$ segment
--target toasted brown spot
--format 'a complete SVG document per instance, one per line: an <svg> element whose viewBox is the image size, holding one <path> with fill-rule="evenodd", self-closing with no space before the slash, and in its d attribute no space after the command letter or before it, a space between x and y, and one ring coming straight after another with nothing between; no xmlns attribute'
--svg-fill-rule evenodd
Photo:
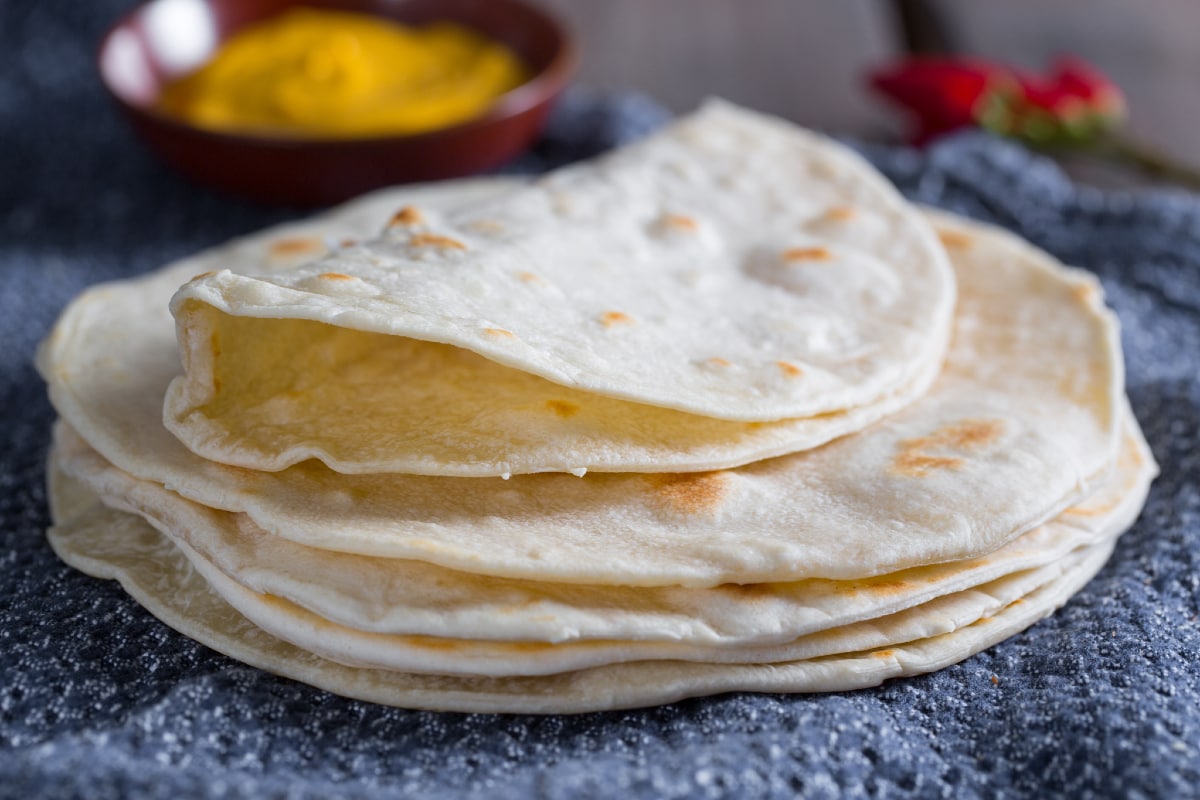
<svg viewBox="0 0 1200 800"><path fill-rule="evenodd" d="M324 243L319 239L312 237L294 237L277 240L271 244L269 250L271 255L275 256L286 257L321 251L325 249Z"/></svg>
<svg viewBox="0 0 1200 800"><path fill-rule="evenodd" d="M214 359L219 358L221 354L221 347L219 333L215 331L210 335L210 349Z"/></svg>
<svg viewBox="0 0 1200 800"><path fill-rule="evenodd" d="M196 275L191 278L191 281L196 281L201 280L216 274L215 271L207 271Z"/></svg>
<svg viewBox="0 0 1200 800"><path fill-rule="evenodd" d="M777 594L775 583L750 583L746 584L726 583L713 587L713 590L735 595L739 598L739 602L760 598L767 598ZM784 589L785 595L788 590Z"/></svg>
<svg viewBox="0 0 1200 800"><path fill-rule="evenodd" d="M454 652L465 648L463 640L419 635L412 636L401 636L400 639L417 647L439 651ZM504 643L505 649L522 653L537 653L547 651L561 646L560 645L546 642L518 641L509 641Z"/></svg>
<svg viewBox="0 0 1200 800"><path fill-rule="evenodd" d="M1015 600L1010 604L1013 606L1021 605L1025 603L1025 601L1023 598L1019 598Z"/></svg>
<svg viewBox="0 0 1200 800"><path fill-rule="evenodd" d="M861 592L877 596L890 596L903 593L912 589L914 586L910 581L894 580L862 581L857 581L846 583L839 583L835 588L835 594L856 594Z"/></svg>
<svg viewBox="0 0 1200 800"><path fill-rule="evenodd" d="M543 279L534 273L526 271L517 273L517 277L522 281L526 283L540 284L544 283Z"/></svg>
<svg viewBox="0 0 1200 800"><path fill-rule="evenodd" d="M1072 292L1075 298L1080 301L1086 303L1090 303L1097 299L1099 293L1096 287L1089 283L1079 283L1073 287Z"/></svg>
<svg viewBox="0 0 1200 800"><path fill-rule="evenodd" d="M957 469L965 463L963 459L945 452L950 451L957 454L981 448L995 441L1004 431L1004 423L999 419L967 419L946 426L927 436L905 440L900 443L901 451L893 458L892 471L898 474L918 477L922 477L935 470Z"/></svg>
<svg viewBox="0 0 1200 800"><path fill-rule="evenodd" d="M568 418L573 416L579 412L580 405L566 401L553 399L546 402L546 407L558 416L562 418Z"/></svg>
<svg viewBox="0 0 1200 800"><path fill-rule="evenodd" d="M410 245L416 247L424 247L428 246L449 249L465 250L467 246L453 238L429 233L420 233L411 237L409 241Z"/></svg>
<svg viewBox="0 0 1200 800"><path fill-rule="evenodd" d="M409 226L419 224L424 221L424 215L414 206L408 205L403 207L392 216L388 223L388 227L401 226Z"/></svg>
<svg viewBox="0 0 1200 800"><path fill-rule="evenodd" d="M607 328L623 324L634 324L633 318L628 315L618 311L607 311L600 315L599 321Z"/></svg>
<svg viewBox="0 0 1200 800"><path fill-rule="evenodd" d="M967 234L956 231L946 230L942 230L938 232L938 236L945 247L962 249L970 247L974 241L972 237Z"/></svg>
<svg viewBox="0 0 1200 800"><path fill-rule="evenodd" d="M892 658L895 654L894 651L889 649L890 650L875 651L877 652L872 653L872 657L882 659Z"/></svg>
<svg viewBox="0 0 1200 800"><path fill-rule="evenodd" d="M259 471L237 466L223 464L221 467L222 474L234 476L242 483L252 483L257 484L262 483L263 473ZM244 491L244 485L238 489Z"/></svg>
<svg viewBox="0 0 1200 800"><path fill-rule="evenodd" d="M536 606L542 602L541 598L535 597L527 597L525 599L502 606L496 607L495 612L501 614L511 614L517 612L524 611Z"/></svg>
<svg viewBox="0 0 1200 800"><path fill-rule="evenodd" d="M499 233L504 231L504 226L497 222L490 220L477 220L468 223L467 227L473 230L483 233Z"/></svg>
<svg viewBox="0 0 1200 800"><path fill-rule="evenodd" d="M730 473L726 471L714 472L666 474L651 477L654 484L653 492L655 499L673 511L682 514L693 514L710 513L718 509L729 490Z"/></svg>
<svg viewBox="0 0 1200 800"><path fill-rule="evenodd" d="M948 426L927 437L911 440L915 444L923 446L943 446L967 449L975 449L994 442L1003 433L1004 425L1003 420L993 419L966 419Z"/></svg>
<svg viewBox="0 0 1200 800"><path fill-rule="evenodd" d="M707 363L713 366L722 367L727 367L731 366L731 362L726 359L719 357L712 357L707 359Z"/></svg>
<svg viewBox="0 0 1200 800"><path fill-rule="evenodd" d="M356 279L354 277L340 273L330 272L318 274L318 278L337 281L351 281Z"/></svg>
<svg viewBox="0 0 1200 800"><path fill-rule="evenodd" d="M796 248L791 248L784 251L782 255L784 260L790 263L808 261L824 261L832 259L832 255L825 247L819 247Z"/></svg>
<svg viewBox="0 0 1200 800"><path fill-rule="evenodd" d="M1118 457L1118 463L1135 467L1139 467L1144 463L1144 459L1134 441L1127 437L1124 442L1124 452Z"/></svg>
<svg viewBox="0 0 1200 800"><path fill-rule="evenodd" d="M699 226L697 222L694 218L688 216L675 214L664 214L661 221L667 226L673 228L692 231L697 230Z"/></svg>
<svg viewBox="0 0 1200 800"><path fill-rule="evenodd" d="M353 247L357 245L357 240L348 238L340 240L340 246L343 248L349 248Z"/></svg>
<svg viewBox="0 0 1200 800"><path fill-rule="evenodd" d="M1066 515L1086 517L1093 517L1103 515L1111 511L1115 506L1115 504L1105 504L1105 505L1090 507L1080 506L1076 506L1065 509L1062 513Z"/></svg>
<svg viewBox="0 0 1200 800"><path fill-rule="evenodd" d="M830 208L824 215L828 219L838 221L845 221L854 218L858 212L853 207L843 206Z"/></svg>
<svg viewBox="0 0 1200 800"><path fill-rule="evenodd" d="M893 471L907 475L919 477L923 476L934 470L947 470L959 468L964 463L962 459L953 457L929 456L921 453L905 452L897 456L893 462Z"/></svg>
<svg viewBox="0 0 1200 800"><path fill-rule="evenodd" d="M514 339L517 337L512 332L504 329L496 328L485 328L483 332L488 335L493 337Z"/></svg>
<svg viewBox="0 0 1200 800"><path fill-rule="evenodd" d="M784 361L777 361L776 364L785 375L790 378L795 378L799 377L803 374L803 370L801 368L790 362Z"/></svg>

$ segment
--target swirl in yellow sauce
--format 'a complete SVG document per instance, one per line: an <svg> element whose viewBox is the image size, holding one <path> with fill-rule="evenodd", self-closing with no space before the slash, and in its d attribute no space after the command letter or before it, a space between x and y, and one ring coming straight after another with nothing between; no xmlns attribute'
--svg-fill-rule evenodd
<svg viewBox="0 0 1200 800"><path fill-rule="evenodd" d="M480 115L502 94L523 83L530 73L512 50L463 25L444 21L413 29L375 16L313 8L298 8L242 30L229 39L203 68L165 87L157 106L164 112L199 127L227 132L306 138L362 138L422 132L453 125Z"/></svg>

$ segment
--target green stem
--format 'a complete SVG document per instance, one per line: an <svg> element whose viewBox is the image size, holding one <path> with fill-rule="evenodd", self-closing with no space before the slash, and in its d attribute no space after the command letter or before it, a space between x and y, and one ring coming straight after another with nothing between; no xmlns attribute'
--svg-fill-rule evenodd
<svg viewBox="0 0 1200 800"><path fill-rule="evenodd" d="M1116 134L1110 134L1095 143L1089 150L1102 157L1137 168L1145 174L1166 179L1193 189L1200 189L1200 169L1175 159L1156 147Z"/></svg>

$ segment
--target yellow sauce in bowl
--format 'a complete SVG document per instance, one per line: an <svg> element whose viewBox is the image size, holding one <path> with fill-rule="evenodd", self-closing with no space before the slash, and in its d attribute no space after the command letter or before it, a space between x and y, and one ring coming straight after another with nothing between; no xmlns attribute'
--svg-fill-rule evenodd
<svg viewBox="0 0 1200 800"><path fill-rule="evenodd" d="M484 112L499 96L526 81L529 71L512 50L469 28L446 21L414 29L371 15L302 7L246 28L231 37L202 69L166 86L158 102L159 110L194 125L223 132L306 138L363 138L419 133L462 123Z"/></svg>

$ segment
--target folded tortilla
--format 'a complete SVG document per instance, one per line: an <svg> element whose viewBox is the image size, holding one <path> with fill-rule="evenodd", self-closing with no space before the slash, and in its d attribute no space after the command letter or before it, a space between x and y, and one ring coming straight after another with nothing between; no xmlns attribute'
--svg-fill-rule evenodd
<svg viewBox="0 0 1200 800"><path fill-rule="evenodd" d="M930 385L945 351L955 296L953 275L930 227L874 170L845 147L791 125L716 102L641 143L550 175L503 196L443 209L410 202L387 211L393 220L379 236L342 248L303 268L247 275L246 265L215 263L173 298L185 371L167 393L165 423L191 450L214 461L260 470L277 470L316 457L338 472L486 476L552 471L673 471L723 468L809 448L857 430L914 400Z"/></svg>

